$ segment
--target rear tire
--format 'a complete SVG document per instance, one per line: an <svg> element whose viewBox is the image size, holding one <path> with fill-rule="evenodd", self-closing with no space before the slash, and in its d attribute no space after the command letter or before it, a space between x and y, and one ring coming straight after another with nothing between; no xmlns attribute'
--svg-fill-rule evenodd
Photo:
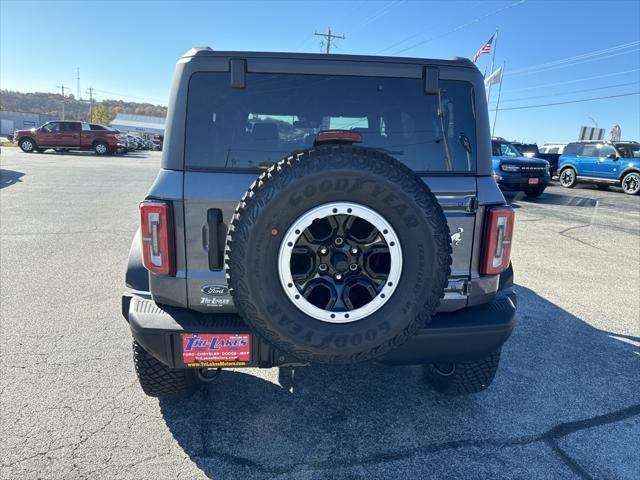
<svg viewBox="0 0 640 480"><path fill-rule="evenodd" d="M424 366L424 379L428 383L438 392L450 395L461 395L481 392L489 387L493 380L497 371L500 359L500 350L497 350L481 360L443 364L430 364Z"/></svg>
<svg viewBox="0 0 640 480"><path fill-rule="evenodd" d="M640 194L640 173L636 172L632 172L625 175L622 180L621 185L623 192L629 195L635 195Z"/></svg>
<svg viewBox="0 0 640 480"><path fill-rule="evenodd" d="M544 187L540 188L535 188L525 189L525 193L527 197L536 198L541 196L545 189Z"/></svg>
<svg viewBox="0 0 640 480"><path fill-rule="evenodd" d="M36 150L36 145L34 141L30 138L24 138L19 141L19 147L21 148L23 152L28 153L32 153Z"/></svg>
<svg viewBox="0 0 640 480"><path fill-rule="evenodd" d="M574 169L569 167L561 171L559 175L560 185L565 188L574 188L577 183L577 175Z"/></svg>
<svg viewBox="0 0 640 480"><path fill-rule="evenodd" d="M96 155L103 156L107 155L110 153L110 149L107 143L101 141L94 143L94 150L96 154Z"/></svg>
<svg viewBox="0 0 640 480"><path fill-rule="evenodd" d="M158 360L146 351L141 345L134 341L133 344L133 356L136 373L142 389L146 395L159 398L179 398L191 395L196 389L198 385L194 370L184 369L173 369Z"/></svg>

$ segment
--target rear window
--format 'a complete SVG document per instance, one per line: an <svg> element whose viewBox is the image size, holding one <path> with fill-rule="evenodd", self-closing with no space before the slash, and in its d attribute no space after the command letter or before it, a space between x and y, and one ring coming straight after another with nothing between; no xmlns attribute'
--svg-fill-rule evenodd
<svg viewBox="0 0 640 480"><path fill-rule="evenodd" d="M476 171L476 137L472 86L469 82L441 80L442 115L438 116L438 96L424 94L423 79L275 74L247 74L245 89L231 89L229 73L202 72L192 75L189 85L185 149L185 168L248 169L265 168L294 151L311 147L318 132L329 129L359 130L363 138L362 145L382 149L416 171L459 172Z"/></svg>
<svg viewBox="0 0 640 480"><path fill-rule="evenodd" d="M579 143L569 143L565 148L563 152L564 155L577 155L580 150L582 145Z"/></svg>

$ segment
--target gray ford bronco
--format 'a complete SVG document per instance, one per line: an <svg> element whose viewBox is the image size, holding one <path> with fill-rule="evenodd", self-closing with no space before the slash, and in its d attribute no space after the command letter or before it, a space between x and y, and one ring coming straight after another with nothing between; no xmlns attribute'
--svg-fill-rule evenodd
<svg viewBox="0 0 640 480"><path fill-rule="evenodd" d="M135 368L144 393L158 397L182 396L216 377L221 368L261 367L267 368L376 361L392 365L423 365L425 380L440 392L455 394L479 392L492 382L498 366L501 348L514 327L516 304L510 258L514 216L493 178L489 122L482 75L468 59L442 60L356 56L213 51L209 48L194 48L178 61L171 93L161 168L140 209L140 227L131 249L121 307L132 332Z"/></svg>

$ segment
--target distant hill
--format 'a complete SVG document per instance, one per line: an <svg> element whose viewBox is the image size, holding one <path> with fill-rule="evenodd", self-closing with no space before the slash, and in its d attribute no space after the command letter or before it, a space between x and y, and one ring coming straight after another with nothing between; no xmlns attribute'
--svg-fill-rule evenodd
<svg viewBox="0 0 640 480"><path fill-rule="evenodd" d="M61 118L62 106L62 96L59 94L38 92L28 93L6 90L0 90L0 110L56 115ZM99 102L94 102L94 106L103 104L112 120L118 113L136 114L166 117L168 107L146 103L139 103L120 100L104 100ZM76 100L72 94L65 98L65 118L69 120L84 120L88 119L89 106L88 101L84 99L80 101Z"/></svg>

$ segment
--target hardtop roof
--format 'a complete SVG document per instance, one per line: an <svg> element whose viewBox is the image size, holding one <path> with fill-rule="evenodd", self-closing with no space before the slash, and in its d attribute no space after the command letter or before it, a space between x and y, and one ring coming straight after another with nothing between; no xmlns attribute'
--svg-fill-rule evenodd
<svg viewBox="0 0 640 480"><path fill-rule="evenodd" d="M410 64L463 67L467 68L478 69L468 58L460 57L455 57L451 59L433 59L427 58L360 55L331 54L311 53L273 52L239 51L218 51L214 50L209 47L194 47L187 51L181 58L184 59L192 58L221 57L246 58L267 58L301 60L326 60L352 62L377 62L406 64Z"/></svg>

